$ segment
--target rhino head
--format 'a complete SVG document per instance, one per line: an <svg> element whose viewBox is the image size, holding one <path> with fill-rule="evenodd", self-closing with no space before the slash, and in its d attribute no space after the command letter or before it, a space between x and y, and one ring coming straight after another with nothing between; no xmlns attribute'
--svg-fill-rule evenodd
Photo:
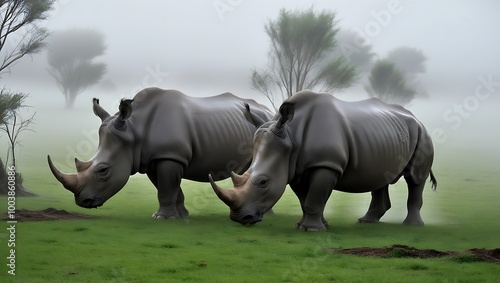
<svg viewBox="0 0 500 283"><path fill-rule="evenodd" d="M119 111L115 116L110 116L99 104L99 100L94 97L93 104L93 112L101 119L102 123L99 129L99 140L97 152L89 161L83 162L75 158L75 164L77 173L69 174L63 173L55 167L49 155L48 162L51 171L57 180L68 190L74 194L76 204L85 208L96 208L103 205L105 201L118 192L126 183L132 171L133 163L133 154L134 138L132 133L128 126L127 120L130 116L132 111L132 100L122 100L119 107Z"/></svg>
<svg viewBox="0 0 500 283"><path fill-rule="evenodd" d="M230 207L230 218L234 221L244 224L253 224L262 220L264 213L271 209L283 194L286 186L289 180L290 170L290 158L292 151L292 140L288 132L288 123L293 119L293 104L286 102L279 108L280 117L273 121L268 122L259 127L254 136L253 147L254 147L252 163L247 171L240 176L231 171L231 177L234 187L228 190L222 189L215 183L209 174L209 178L211 185L216 194L224 203Z"/></svg>

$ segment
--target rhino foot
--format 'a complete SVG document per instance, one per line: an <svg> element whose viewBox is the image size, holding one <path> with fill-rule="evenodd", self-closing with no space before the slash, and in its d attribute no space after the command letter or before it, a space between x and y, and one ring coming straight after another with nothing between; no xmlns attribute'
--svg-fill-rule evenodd
<svg viewBox="0 0 500 283"><path fill-rule="evenodd" d="M306 225L300 225L298 228L299 230L309 232L314 232L325 231L327 230L325 226L323 225L308 226Z"/></svg>
<svg viewBox="0 0 500 283"><path fill-rule="evenodd" d="M314 232L321 231L326 231L327 229L325 224L322 220L318 219L318 221L313 221L309 220L305 219L307 220L297 222L295 226L298 229L302 231Z"/></svg>
<svg viewBox="0 0 500 283"><path fill-rule="evenodd" d="M166 216L156 213L155 212L152 216L153 219L177 219L180 217L178 216Z"/></svg>
<svg viewBox="0 0 500 283"><path fill-rule="evenodd" d="M177 205L176 210L177 208L177 212L179 216L179 217L184 218L182 219L188 218L189 214L189 211L185 208L184 204L179 204L181 205Z"/></svg>
<svg viewBox="0 0 500 283"><path fill-rule="evenodd" d="M176 208L171 206L167 207L160 207L159 210L152 215L152 218L157 219L178 219L179 217L179 213L178 213Z"/></svg>
<svg viewBox="0 0 500 283"><path fill-rule="evenodd" d="M327 227L329 227L329 223L322 215L321 220L323 226L319 225L309 225L312 228L308 229L304 227L308 226L307 224L305 225L303 224L305 219L305 217L304 217L296 223L294 227L299 230L310 231L322 231L326 230Z"/></svg>
<svg viewBox="0 0 500 283"><path fill-rule="evenodd" d="M423 220L420 218L414 218L416 219L409 218L407 217L403 222L403 224L407 225L418 226L423 226L424 224Z"/></svg>
<svg viewBox="0 0 500 283"><path fill-rule="evenodd" d="M360 218L359 218L357 222L358 223L378 223L379 221L378 219L365 216L364 216Z"/></svg>

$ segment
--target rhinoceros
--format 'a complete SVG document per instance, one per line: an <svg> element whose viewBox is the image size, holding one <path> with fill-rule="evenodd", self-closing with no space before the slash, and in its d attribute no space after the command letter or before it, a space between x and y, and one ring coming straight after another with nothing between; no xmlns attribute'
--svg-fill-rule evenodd
<svg viewBox="0 0 500 283"><path fill-rule="evenodd" d="M430 136L420 121L416 119L412 113L401 106L387 104L375 98L356 102L345 102L328 94L304 91L297 93L282 104L276 117L261 126L255 134L253 143L254 149L252 162L248 170L242 175L232 174L234 188L229 190L222 189L210 178L211 184L215 192L222 201L230 207L230 219L245 224L253 224L262 220L263 214L279 200L288 184L299 199L303 214L302 219L295 224L298 229L309 231L317 231L326 230L328 223L323 216L325 205L333 190L355 193L371 192L372 199L368 211L357 221L361 223L377 222L391 206L388 189L388 184L393 184L403 176L408 186L407 216L403 223L414 225L424 225L419 211L423 205L422 195L424 186L429 174L433 190L438 184L431 170L434 152Z"/></svg>
<svg viewBox="0 0 500 283"><path fill-rule="evenodd" d="M145 172L158 191L159 210L153 214L153 218L171 218L188 217L188 212L184 205L184 195L180 187L181 178L204 182L208 182L207 176L211 172L219 179L227 178L232 170L244 172L250 164L252 156L252 139L257 127L253 126L269 120L273 117L268 108L250 99L241 99L229 93L203 98L190 97L176 90L165 90L157 88L147 88L136 94L133 100L122 100L119 107L119 112L112 116L101 107L98 99L93 99L93 111L102 121L99 131L99 141L97 151L90 161L82 162L75 158L77 174L66 174L59 171L48 156L48 164L53 174L65 188L74 193L76 205L87 208L95 208L101 206L125 185L130 175Z"/></svg>

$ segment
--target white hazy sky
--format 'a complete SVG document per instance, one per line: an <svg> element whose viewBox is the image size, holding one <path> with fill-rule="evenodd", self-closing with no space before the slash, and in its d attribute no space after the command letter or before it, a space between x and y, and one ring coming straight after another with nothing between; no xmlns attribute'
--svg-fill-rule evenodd
<svg viewBox="0 0 500 283"><path fill-rule="evenodd" d="M450 92L463 88L472 88L479 75L490 74L500 77L500 43L498 29L500 25L500 2L492 0L478 1L425 1L395 0L360 1L309 1L289 0L283 1L247 0L166 0L125 1L121 0L63 0L56 2L56 7L44 25L52 31L74 28L89 28L99 30L106 36L107 53L95 60L108 64L108 71L103 81L116 85L116 89L94 88L81 95L77 102L94 94L129 97L142 88L154 85L166 88L175 88L192 95L206 96L228 91L243 96L258 96L248 85L251 69L265 67L269 42L264 30L265 21L277 18L280 9L304 9L312 6L318 10L328 9L336 12L340 27L357 31L373 45L373 51L382 58L389 50L402 46L420 48L427 57L427 72L422 79L432 84L442 82L441 87ZM1 79L10 87L35 95L42 85L56 90L54 81L46 72L46 52L30 58L25 58Z"/></svg>

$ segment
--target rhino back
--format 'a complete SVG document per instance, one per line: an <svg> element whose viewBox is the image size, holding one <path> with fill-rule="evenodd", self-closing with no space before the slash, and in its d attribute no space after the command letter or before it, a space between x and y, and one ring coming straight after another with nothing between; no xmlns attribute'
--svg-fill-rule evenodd
<svg viewBox="0 0 500 283"><path fill-rule="evenodd" d="M365 192L382 186L392 181L389 176L398 175L405 167L412 155L418 139L419 124L410 112L399 107L391 106L374 99L357 102L345 102L328 95L321 95L318 100L311 103L306 103L306 107L298 112L302 121L292 126L301 137L300 148L296 158L297 162L296 174L301 174L313 167L327 167L339 173L341 177L336 189L340 190ZM296 127L303 127L302 131Z"/></svg>
<svg viewBox="0 0 500 283"><path fill-rule="evenodd" d="M353 105L353 114L349 115L347 126L351 129L351 139L349 149L349 162L346 167L339 186L345 186L352 190L353 185L362 190L369 190L376 189L393 182L399 178L415 152L422 126L418 120L408 111L399 106L389 105L376 100L368 100L358 105Z"/></svg>
<svg viewBox="0 0 500 283"><path fill-rule="evenodd" d="M167 159L174 160L184 165L185 169L184 178L200 181L207 181L208 172L222 177L220 172L230 170L239 171L248 164L251 158L252 137L255 127L245 120L243 114L244 105L242 100L230 94L224 94L212 97L201 98L189 97L177 91L169 90L152 89L146 93L137 95L134 99L132 121L141 139L141 171L146 172L149 165L155 159ZM223 178L229 177L226 172Z"/></svg>

